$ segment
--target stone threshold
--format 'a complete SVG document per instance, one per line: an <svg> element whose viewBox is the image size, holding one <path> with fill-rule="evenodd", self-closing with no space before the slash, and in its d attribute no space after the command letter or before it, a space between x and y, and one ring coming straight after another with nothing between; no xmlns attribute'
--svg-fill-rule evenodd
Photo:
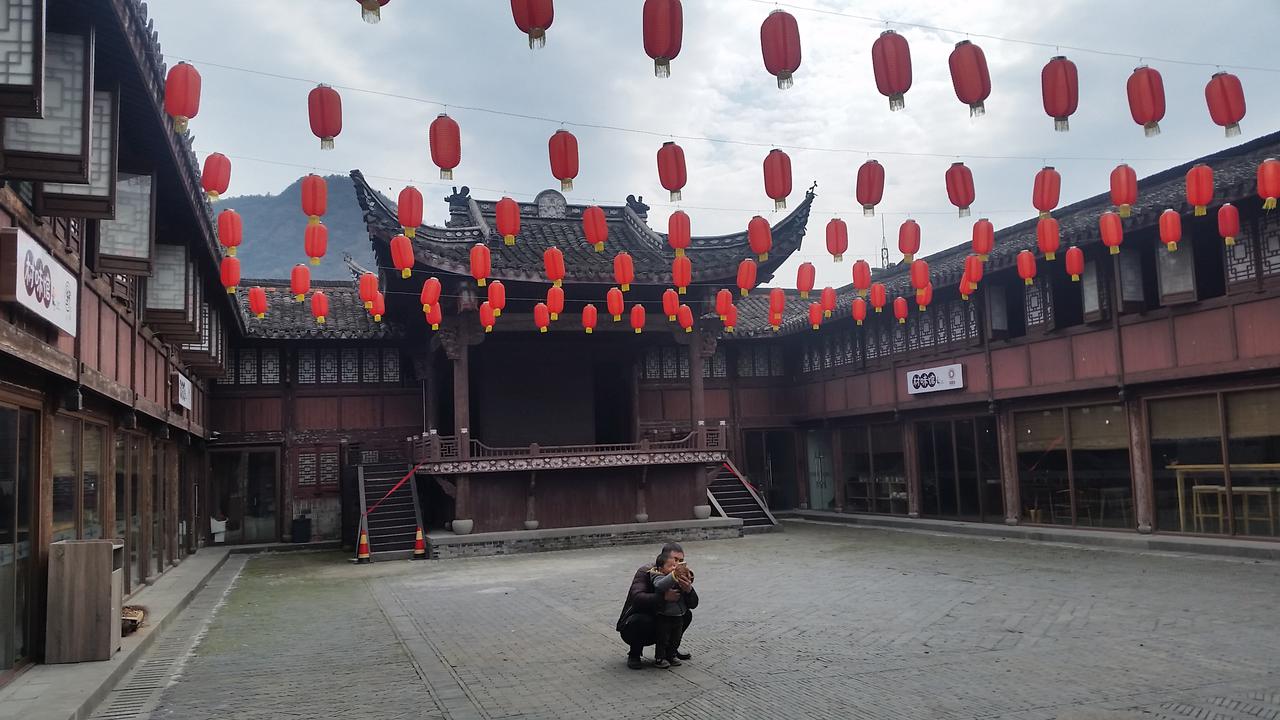
<svg viewBox="0 0 1280 720"><path fill-rule="evenodd" d="M1232 538L1190 537L1162 534L1142 534L1117 530L1103 530L978 523L881 515L857 514L815 510L788 510L773 513L780 521L793 520L821 521L867 527L970 536L1064 543L1136 551L1149 551L1220 556L1256 560L1280 561L1280 542L1265 540L1248 540Z"/></svg>
<svg viewBox="0 0 1280 720"><path fill-rule="evenodd" d="M743 535L742 520L735 518L714 517L702 520L656 521L651 522L478 533L459 535L445 531L433 531L426 535L428 555L433 559L513 554L668 541L685 541L738 538Z"/></svg>

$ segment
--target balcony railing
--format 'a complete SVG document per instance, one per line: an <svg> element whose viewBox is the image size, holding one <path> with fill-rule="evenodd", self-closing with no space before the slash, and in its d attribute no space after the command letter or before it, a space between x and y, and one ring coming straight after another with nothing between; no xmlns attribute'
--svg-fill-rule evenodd
<svg viewBox="0 0 1280 720"><path fill-rule="evenodd" d="M644 439L636 443L592 444L582 445L541 445L536 443L517 447L494 447L472 438L465 432L460 436L442 436L433 432L408 438L409 452L415 463L445 463L466 461L507 460L542 458L573 458L584 459L592 457L645 454L727 450L727 432L725 420L709 424L701 424L683 436L667 440Z"/></svg>

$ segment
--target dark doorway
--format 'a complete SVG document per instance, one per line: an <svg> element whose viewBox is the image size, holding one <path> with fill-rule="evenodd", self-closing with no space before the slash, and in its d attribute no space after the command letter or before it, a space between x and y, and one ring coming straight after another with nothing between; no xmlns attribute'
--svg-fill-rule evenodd
<svg viewBox="0 0 1280 720"><path fill-rule="evenodd" d="M594 392L595 444L617 444L632 442L632 425L634 414L631 404L630 379L627 374L632 365L614 360L604 360L595 363L593 376L594 382Z"/></svg>
<svg viewBox="0 0 1280 720"><path fill-rule="evenodd" d="M951 420L917 422L916 426L922 495L921 512L927 516L976 522L1001 522L1003 518L1003 500L998 462L998 449L994 418L987 415Z"/></svg>
<svg viewBox="0 0 1280 720"><path fill-rule="evenodd" d="M743 470L749 480L766 500L771 509L779 510L796 508L798 501L797 435L792 431L765 430L761 431L745 431L743 446L746 466Z"/></svg>

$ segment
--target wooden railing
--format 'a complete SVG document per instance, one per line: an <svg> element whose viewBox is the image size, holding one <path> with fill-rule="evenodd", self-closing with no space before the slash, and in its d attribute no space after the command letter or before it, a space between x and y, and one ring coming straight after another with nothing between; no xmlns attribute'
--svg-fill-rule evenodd
<svg viewBox="0 0 1280 720"><path fill-rule="evenodd" d="M492 447L466 434L460 436L443 436L432 432L407 438L410 454L413 462L444 462L464 460L512 459L542 457L569 457L602 456L644 452L675 452L697 450L727 450L728 436L725 421L712 421L716 424L700 424L692 431L680 437L668 440L643 439L637 443L591 444L585 445L541 445L536 443L518 447Z"/></svg>

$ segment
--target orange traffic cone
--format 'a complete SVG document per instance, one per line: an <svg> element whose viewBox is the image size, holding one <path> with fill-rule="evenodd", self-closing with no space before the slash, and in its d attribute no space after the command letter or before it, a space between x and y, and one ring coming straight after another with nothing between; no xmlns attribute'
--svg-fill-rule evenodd
<svg viewBox="0 0 1280 720"><path fill-rule="evenodd" d="M371 563L369 544L367 533L365 529L361 527L357 550L357 563Z"/></svg>
<svg viewBox="0 0 1280 720"><path fill-rule="evenodd" d="M420 525L417 529L415 542L412 559L416 560L421 559L426 559L426 550L423 531Z"/></svg>

